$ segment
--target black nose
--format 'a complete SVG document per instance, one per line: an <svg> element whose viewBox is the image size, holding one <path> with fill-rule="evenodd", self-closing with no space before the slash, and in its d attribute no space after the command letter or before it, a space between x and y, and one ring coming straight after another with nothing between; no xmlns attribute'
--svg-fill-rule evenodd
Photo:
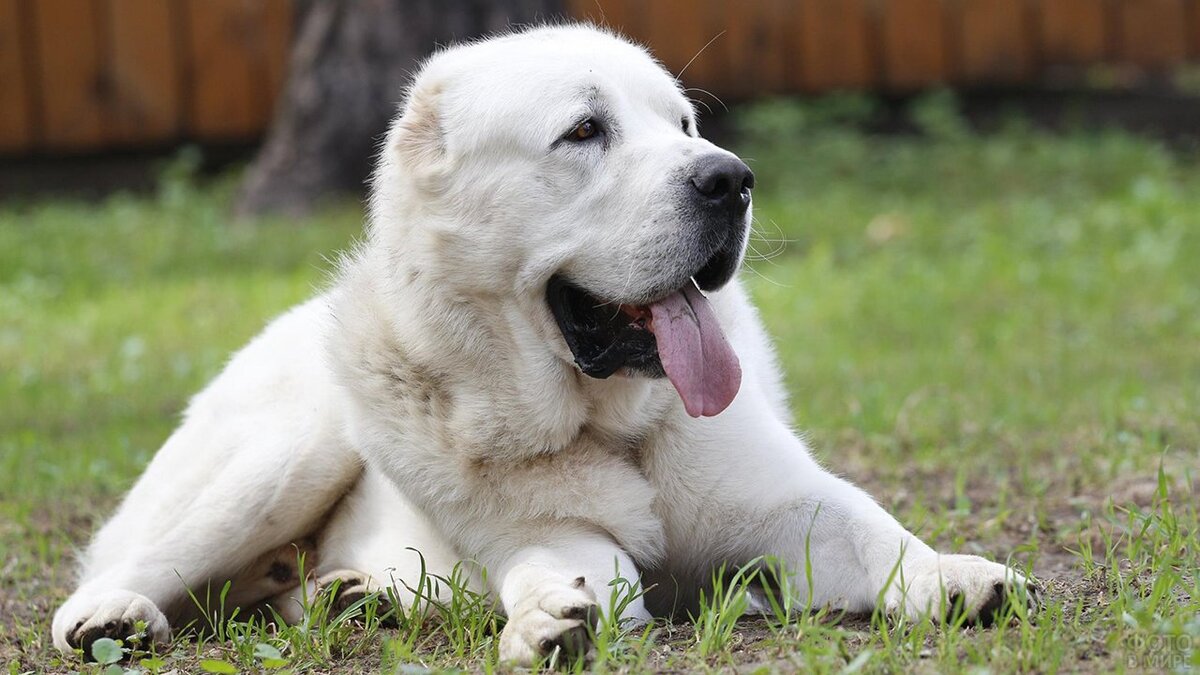
<svg viewBox="0 0 1200 675"><path fill-rule="evenodd" d="M701 201L710 207L726 210L736 215L744 213L749 206L751 198L750 191L754 184L754 175L748 166L736 157L723 153L702 157L695 166L691 181Z"/></svg>

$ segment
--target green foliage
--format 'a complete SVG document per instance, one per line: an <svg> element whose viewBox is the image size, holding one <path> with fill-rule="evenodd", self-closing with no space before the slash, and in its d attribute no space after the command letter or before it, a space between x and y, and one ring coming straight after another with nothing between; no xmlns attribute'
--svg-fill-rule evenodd
<svg viewBox="0 0 1200 675"><path fill-rule="evenodd" d="M92 643L91 654L95 661L102 665L107 665L116 663L122 659L123 655L123 651L120 646L116 641L109 638L101 638Z"/></svg>
<svg viewBox="0 0 1200 675"><path fill-rule="evenodd" d="M198 664L201 670L207 673L226 674L235 674L239 671L233 664L223 660L213 659L201 659Z"/></svg>
<svg viewBox="0 0 1200 675"><path fill-rule="evenodd" d="M724 564L714 571L710 588L701 590L699 611L692 618L695 628L696 644L700 657L705 659L725 650L732 640L737 623L750 607L749 598L749 588L757 573L757 560L731 572Z"/></svg>

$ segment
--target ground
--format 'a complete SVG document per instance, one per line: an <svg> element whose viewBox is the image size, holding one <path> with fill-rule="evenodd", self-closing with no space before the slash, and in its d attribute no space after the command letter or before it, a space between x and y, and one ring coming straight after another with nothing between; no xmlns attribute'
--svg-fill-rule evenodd
<svg viewBox="0 0 1200 675"><path fill-rule="evenodd" d="M827 466L867 487L909 527L941 548L1010 560L1042 581L1047 606L1030 620L987 629L907 623L814 611L735 621L744 587L732 583L695 619L658 624L611 641L618 628L603 630L594 668L609 670L865 671L1183 671L1200 667L1200 499L1200 168L1194 151L1115 131L1040 132L1015 119L984 135L967 128L945 95L915 102L912 134L871 136L853 124L870 114L870 101L840 98L814 104L771 103L737 112L742 132L733 143L758 173L756 238L746 277L776 342L798 422ZM11 673L102 669L56 653L47 629L51 613L72 587L72 557L170 431L186 401L270 317L324 285L334 257L358 232L362 215L355 204L332 208L306 222L228 220L229 180L198 186L181 161L165 169L157 192L90 203L0 201L0 661ZM204 637L184 636L152 657L135 651L129 667L149 672L242 671L348 672L494 669L496 616L465 595L427 621L402 616L397 628L330 615L317 599L308 625L286 628L216 620Z"/></svg>

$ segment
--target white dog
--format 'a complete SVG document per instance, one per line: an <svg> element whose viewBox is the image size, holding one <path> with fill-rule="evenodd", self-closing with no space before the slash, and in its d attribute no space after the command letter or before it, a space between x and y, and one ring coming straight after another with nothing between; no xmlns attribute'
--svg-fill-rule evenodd
<svg viewBox="0 0 1200 675"><path fill-rule="evenodd" d="M385 141L374 180L367 240L345 263L332 289L275 320L191 404L184 420L84 554L81 585L53 618L53 641L62 650L89 646L98 636L126 636L138 620L157 641L195 608L186 591L233 582L228 604L272 603L286 618L298 614L297 550L304 550L315 579L342 578L345 592L365 592L415 582L421 551L431 571L445 575L459 559L477 562L508 618L500 639L501 658L526 665L558 647L578 653L616 574L654 587L623 614L637 620L689 601L719 565L739 566L767 554L786 561L802 599L861 612L877 606L914 616L941 615L955 602L968 617L987 621L1008 596L1027 599L1032 588L1018 572L976 556L937 554L853 485L819 467L789 424L787 403L768 339L736 275L747 242L753 174L737 157L699 137L692 108L675 80L641 48L585 25L536 29L444 50L425 63Z"/></svg>

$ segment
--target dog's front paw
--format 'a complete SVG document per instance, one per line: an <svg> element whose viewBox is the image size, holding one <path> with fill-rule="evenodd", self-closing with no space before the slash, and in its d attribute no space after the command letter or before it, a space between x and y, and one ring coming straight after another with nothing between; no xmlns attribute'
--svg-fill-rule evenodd
<svg viewBox="0 0 1200 675"><path fill-rule="evenodd" d="M105 637L129 643L133 638L140 639L142 647L148 647L150 643L165 643L169 637L169 625L167 619L151 600L132 591L114 590L91 594L76 593L56 612L52 625L52 635L55 646L66 653L81 648L85 660L92 660L91 648L94 641Z"/></svg>
<svg viewBox="0 0 1200 675"><path fill-rule="evenodd" d="M1039 589L1035 583L1011 568L974 555L939 555L934 558L904 564L902 576L896 579L885 596L888 612L902 613L913 619L925 617L952 622L961 619L986 627L1007 615L1009 605L1022 604L1030 613L1040 606Z"/></svg>
<svg viewBox="0 0 1200 675"><path fill-rule="evenodd" d="M544 658L554 658L557 651L559 660L573 660L580 657L586 658L591 646L591 635L599 621L600 613L594 593L587 587L583 576L566 583L556 580L543 582L521 600L509 615L508 620L500 635L499 653L501 660L520 666L529 666Z"/></svg>

